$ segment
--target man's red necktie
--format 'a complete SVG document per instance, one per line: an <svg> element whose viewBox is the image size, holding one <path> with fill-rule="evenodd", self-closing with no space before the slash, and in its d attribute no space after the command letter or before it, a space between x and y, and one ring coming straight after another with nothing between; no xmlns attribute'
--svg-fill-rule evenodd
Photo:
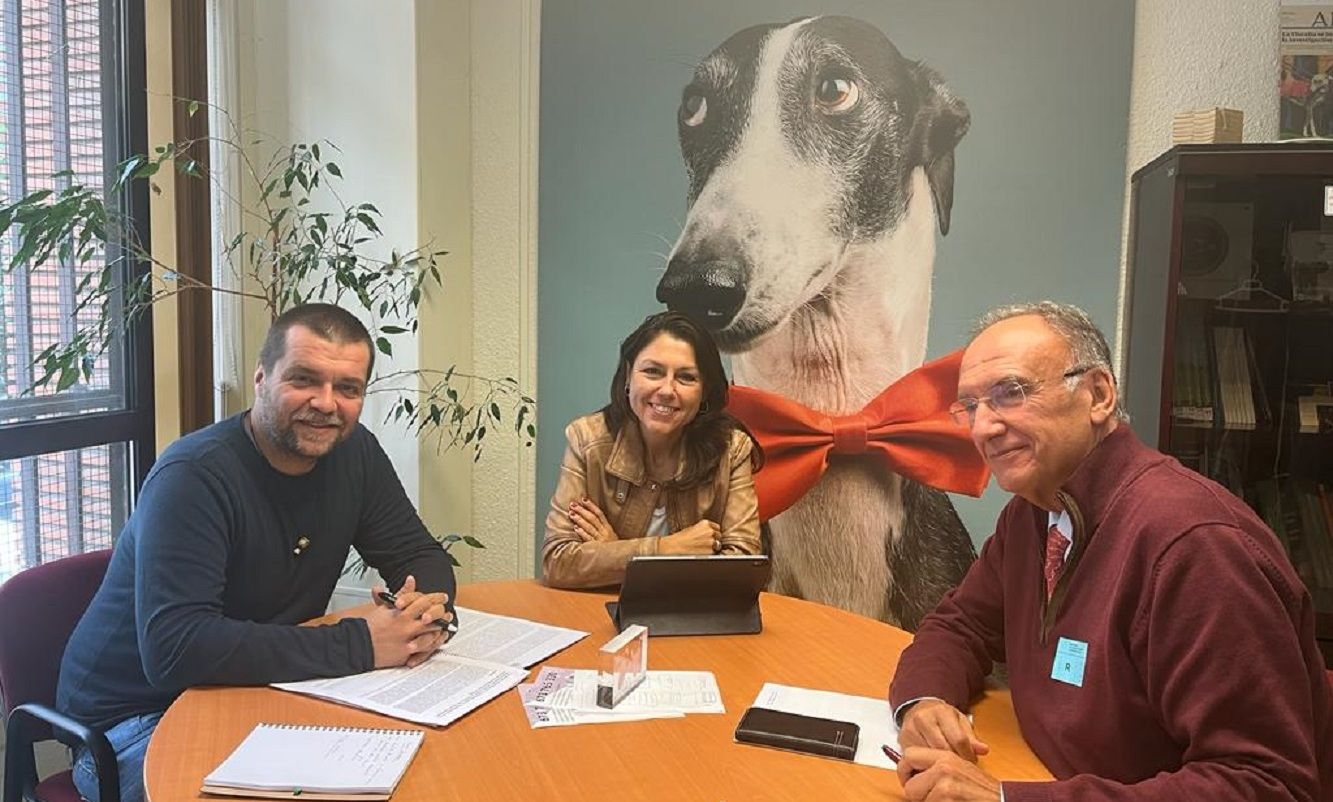
<svg viewBox="0 0 1333 802"><path fill-rule="evenodd" d="M856 414L830 417L779 395L744 386L730 387L728 409L747 425L765 451L765 464L755 477L761 521L783 512L819 481L831 455L875 454L886 470L938 489L980 496L990 475L967 430L953 422L947 409L956 397L961 350L926 364L900 378Z"/></svg>
<svg viewBox="0 0 1333 802"><path fill-rule="evenodd" d="M1065 553L1071 541L1059 529L1056 525L1051 525L1047 536L1043 572L1045 580L1047 600L1051 598L1056 583L1065 563Z"/></svg>

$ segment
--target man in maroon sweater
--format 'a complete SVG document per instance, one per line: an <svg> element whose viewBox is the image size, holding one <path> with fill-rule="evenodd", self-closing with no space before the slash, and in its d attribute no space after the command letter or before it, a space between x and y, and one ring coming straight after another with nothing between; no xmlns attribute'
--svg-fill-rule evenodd
<svg viewBox="0 0 1333 802"><path fill-rule="evenodd" d="M898 772L909 800L947 801L1286 800L1333 800L1333 697L1315 641L1313 603L1275 536L1244 503L1220 486L1143 445L1125 424L1105 340L1081 309L1044 302L996 310L984 318L962 361L955 417L971 434L1001 487L1014 494L970 572L922 623L911 646L903 654L890 690L905 753ZM998 782L975 764L989 749L963 712L980 691L994 661L1006 663L1017 718L1026 739L1057 779L1053 782Z"/></svg>

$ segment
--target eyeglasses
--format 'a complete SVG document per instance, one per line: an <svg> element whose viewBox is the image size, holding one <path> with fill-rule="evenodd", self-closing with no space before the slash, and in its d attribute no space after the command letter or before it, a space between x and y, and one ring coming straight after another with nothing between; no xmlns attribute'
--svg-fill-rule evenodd
<svg viewBox="0 0 1333 802"><path fill-rule="evenodd" d="M983 396L961 398L949 406L949 412L955 423L961 426L970 427L974 424L977 408L981 404L986 404L995 412L1011 411L1022 407L1030 397L1040 391L1044 383L1040 380L1027 381L1017 378L1007 378L992 385ZM1094 366L1075 366L1061 374L1060 379L1067 380L1078 377L1090 370Z"/></svg>

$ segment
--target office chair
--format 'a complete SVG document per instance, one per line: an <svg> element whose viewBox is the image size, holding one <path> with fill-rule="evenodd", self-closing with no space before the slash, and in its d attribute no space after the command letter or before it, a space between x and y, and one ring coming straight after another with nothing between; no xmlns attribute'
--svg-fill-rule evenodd
<svg viewBox="0 0 1333 802"><path fill-rule="evenodd" d="M115 755L104 735L54 710L58 672L66 643L103 579L112 551L101 550L65 558L24 570L0 586L0 689L6 721L3 802L77 802L80 798L68 769L41 780L37 776L33 744L53 738L86 746L94 756L102 802L119 802L119 780Z"/></svg>

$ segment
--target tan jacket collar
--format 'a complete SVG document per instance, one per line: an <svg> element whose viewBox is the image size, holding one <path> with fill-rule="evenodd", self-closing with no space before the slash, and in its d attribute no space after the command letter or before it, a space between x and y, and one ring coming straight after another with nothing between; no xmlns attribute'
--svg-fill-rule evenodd
<svg viewBox="0 0 1333 802"><path fill-rule="evenodd" d="M606 464L606 471L637 486L643 486L648 479L646 470L647 460L646 449L637 423L629 419L622 427L616 438L610 455ZM679 479L684 471L684 454L683 450L672 478Z"/></svg>

